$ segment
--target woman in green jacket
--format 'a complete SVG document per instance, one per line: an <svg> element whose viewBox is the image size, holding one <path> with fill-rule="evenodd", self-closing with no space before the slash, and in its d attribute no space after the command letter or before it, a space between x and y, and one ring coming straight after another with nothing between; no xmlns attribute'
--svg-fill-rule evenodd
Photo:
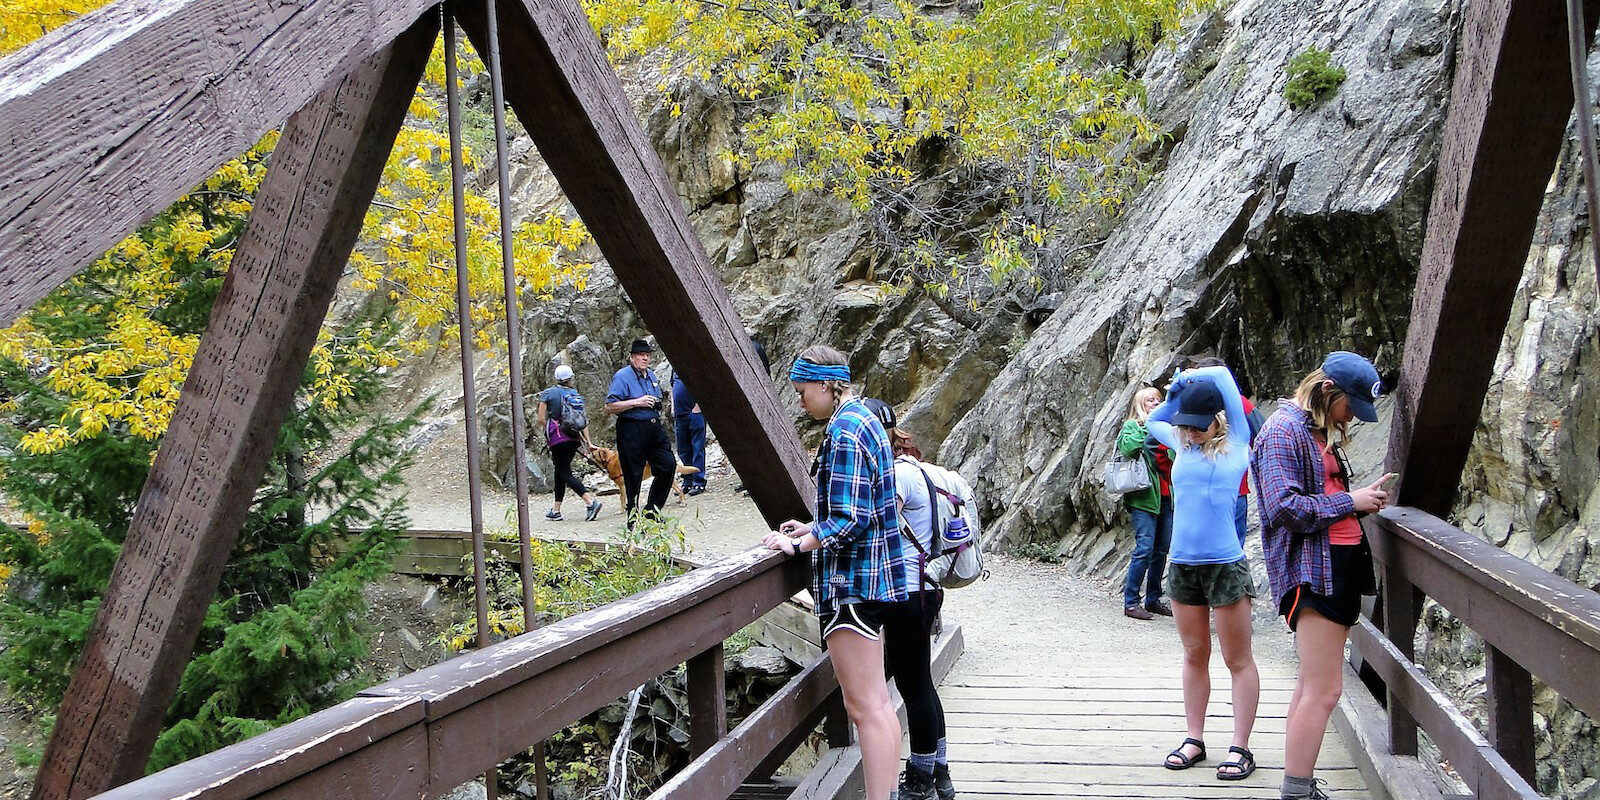
<svg viewBox="0 0 1600 800"><path fill-rule="evenodd" d="M1135 545L1124 587L1125 616L1148 621L1156 614L1172 616L1171 607L1162 600L1162 586L1172 529L1172 505L1170 496L1161 491L1161 480L1154 448L1161 446L1148 439L1146 421L1151 411L1162 403L1161 391L1154 387L1147 387L1135 393L1130 403L1128 416L1119 433L1116 447L1125 458L1139 457L1143 460L1152 478L1151 486L1147 489L1122 495L1132 517L1135 531ZM1141 603L1141 587L1145 593Z"/></svg>

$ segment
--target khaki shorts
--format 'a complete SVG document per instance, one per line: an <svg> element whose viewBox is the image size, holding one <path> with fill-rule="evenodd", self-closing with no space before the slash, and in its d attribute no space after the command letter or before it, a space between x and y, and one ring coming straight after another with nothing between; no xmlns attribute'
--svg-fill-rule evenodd
<svg viewBox="0 0 1600 800"><path fill-rule="evenodd" d="M1231 605L1243 598L1257 596L1249 565L1245 558L1235 562L1223 564L1190 565L1174 564L1169 565L1167 577L1167 595L1175 603L1216 608Z"/></svg>

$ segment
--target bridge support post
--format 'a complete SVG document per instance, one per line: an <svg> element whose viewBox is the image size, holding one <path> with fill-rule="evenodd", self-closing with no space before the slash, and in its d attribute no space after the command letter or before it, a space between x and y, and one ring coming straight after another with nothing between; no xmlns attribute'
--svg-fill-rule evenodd
<svg viewBox="0 0 1600 800"><path fill-rule="evenodd" d="M1386 637L1408 661L1415 661L1414 639L1424 598L1406 576L1402 567L1397 564L1385 564L1382 587L1383 609L1383 629ZM1386 703L1389 718L1390 750L1395 755L1414 756L1418 755L1418 725L1414 717L1404 706L1393 689L1389 687L1386 691Z"/></svg>
<svg viewBox="0 0 1600 800"><path fill-rule="evenodd" d="M721 642L687 661L687 685L690 716L689 746L691 758L696 758L708 751L727 731L724 647Z"/></svg>
<svg viewBox="0 0 1600 800"><path fill-rule="evenodd" d="M277 440L277 435L426 62L437 30L437 16L426 15L411 29L295 114L283 131L161 447L147 479L119 559L61 707L32 793L34 800L85 797L141 777L223 570Z"/></svg>
<svg viewBox="0 0 1600 800"><path fill-rule="evenodd" d="M829 746L833 748L848 747L854 740L841 690L835 690L824 703L825 715L823 732Z"/></svg>
<svg viewBox="0 0 1600 800"><path fill-rule="evenodd" d="M1531 784L1535 782L1535 756L1532 678L1528 670L1493 645L1486 645L1486 679L1488 718L1488 737L1495 748L1512 768Z"/></svg>

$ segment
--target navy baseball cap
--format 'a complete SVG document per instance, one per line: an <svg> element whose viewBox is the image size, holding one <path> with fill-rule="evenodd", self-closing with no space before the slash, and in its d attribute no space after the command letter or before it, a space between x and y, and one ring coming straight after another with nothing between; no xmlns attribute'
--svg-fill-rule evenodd
<svg viewBox="0 0 1600 800"><path fill-rule="evenodd" d="M1352 412L1356 418L1366 422L1376 422L1378 418L1374 403L1384 390L1380 376L1369 360L1355 353L1344 351L1334 351L1325 358L1322 367L1323 372L1347 397Z"/></svg>
<svg viewBox="0 0 1600 800"><path fill-rule="evenodd" d="M1178 412L1172 416L1172 424L1204 430L1210 427L1218 413L1224 409L1224 399L1215 384L1208 380L1192 380L1181 390Z"/></svg>
<svg viewBox="0 0 1600 800"><path fill-rule="evenodd" d="M894 429L897 424L897 418L891 405L884 401L873 398L866 398L862 401L872 413L877 416L886 431Z"/></svg>

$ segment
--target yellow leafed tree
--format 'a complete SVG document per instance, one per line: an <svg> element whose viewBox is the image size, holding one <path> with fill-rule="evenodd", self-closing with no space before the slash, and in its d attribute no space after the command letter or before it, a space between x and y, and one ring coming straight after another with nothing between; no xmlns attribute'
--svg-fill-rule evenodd
<svg viewBox="0 0 1600 800"><path fill-rule="evenodd" d="M209 179L73 279L62 292L93 298L88 309L106 321L83 336L63 324L53 296L0 332L0 357L25 366L68 402L60 419L26 433L20 444L32 453L54 451L118 425L137 437L155 439L165 431L198 345L198 326L181 307L193 281L218 280L227 267L276 142L275 132L217 171ZM401 348L422 349L434 327L456 337L453 223L448 174L448 142L437 100L444 80L442 47L436 47L405 127L400 131L351 263L354 289L381 292L414 335L401 338ZM512 237L520 304L526 297L545 298L560 284L582 286L588 266L569 257L589 239L581 223L554 215L523 221ZM467 194L469 286L474 303L467 313L472 342L481 349L495 346L503 314L498 207L483 196ZM395 366L398 354L377 344L376 330L359 327L337 333L323 329L311 356L310 401L331 407L349 392L347 371ZM0 55L14 50L104 4L98 0L10 0L0 8ZM468 48L464 75L484 70ZM469 148L463 155L470 170L478 160Z"/></svg>

